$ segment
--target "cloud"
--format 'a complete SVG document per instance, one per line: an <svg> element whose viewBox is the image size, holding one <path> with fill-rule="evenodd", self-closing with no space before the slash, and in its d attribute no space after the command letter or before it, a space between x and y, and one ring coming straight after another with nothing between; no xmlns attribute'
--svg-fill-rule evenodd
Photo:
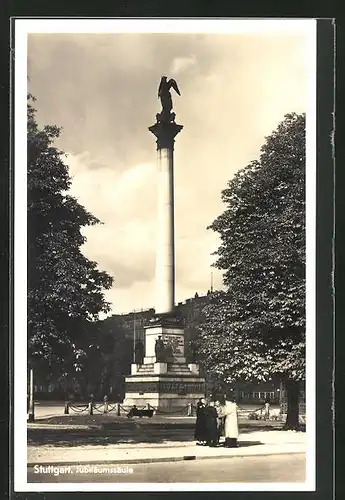
<svg viewBox="0 0 345 500"><path fill-rule="evenodd" d="M101 220L103 224L86 228L84 232L87 238L83 251L93 260L97 261L102 269L107 270L115 279L115 287L127 287L135 280L139 281L144 280L153 276L156 225L155 218L156 192L151 186L155 184L154 175L154 166L149 164L137 165L121 173L117 173L108 166L93 169L89 167L92 162L87 154L75 155L68 154L68 162L73 179L71 193L90 211Z"/></svg>
<svg viewBox="0 0 345 500"><path fill-rule="evenodd" d="M219 246L218 235L205 228L224 210L220 194L236 171L258 157L261 145L287 113L305 111L307 102L306 41L302 35L211 35L176 34L116 35L29 35L30 90L38 99L36 103L38 121L41 125L53 123L63 127L58 146L69 154L67 160L73 177L72 192L86 208L104 223L84 230L88 240L83 250L88 257L96 261L115 278L114 288L107 293L117 311L154 306L154 278L156 223L156 140L148 130L160 108L157 91L161 75L177 76L182 97L172 96L177 119L185 127L175 140L176 301L181 301L197 293L206 293L210 286L211 264L216 258L210 254ZM221 286L221 272L214 270L214 288Z"/></svg>
<svg viewBox="0 0 345 500"><path fill-rule="evenodd" d="M171 74L176 75L189 69L193 67L197 64L197 61L195 56L192 56L188 57L180 57L174 58L171 67Z"/></svg>

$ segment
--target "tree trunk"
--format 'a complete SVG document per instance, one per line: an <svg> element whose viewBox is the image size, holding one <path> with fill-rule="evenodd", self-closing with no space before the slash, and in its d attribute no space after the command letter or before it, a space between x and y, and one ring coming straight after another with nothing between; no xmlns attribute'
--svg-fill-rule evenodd
<svg viewBox="0 0 345 500"><path fill-rule="evenodd" d="M285 389L287 392L287 415L286 422L284 428L286 430L300 430L299 421L299 398L300 392L299 381L289 380L285 382Z"/></svg>
<svg viewBox="0 0 345 500"><path fill-rule="evenodd" d="M84 376L83 376L80 381L81 395L82 399L88 401L88 395L89 397L88 390L88 379Z"/></svg>

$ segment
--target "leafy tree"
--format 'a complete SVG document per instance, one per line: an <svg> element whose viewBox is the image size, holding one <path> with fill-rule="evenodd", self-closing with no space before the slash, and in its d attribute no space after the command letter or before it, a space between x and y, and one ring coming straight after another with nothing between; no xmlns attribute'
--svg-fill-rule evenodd
<svg viewBox="0 0 345 500"><path fill-rule="evenodd" d="M80 392L85 398L89 393L93 393L96 398L101 399L106 395L112 398L121 398L124 394L124 381L125 375L129 374L133 353L133 344L131 339L125 336L125 331L120 323L115 325L111 317L107 319L94 323L91 343L85 351L85 359L77 380L79 384ZM109 390L112 386L112 392Z"/></svg>
<svg viewBox="0 0 345 500"><path fill-rule="evenodd" d="M200 328L198 350L209 371L219 379L231 384L238 380L253 380L266 381L277 376L284 382L288 398L287 428L298 428L298 407L299 381L305 378L305 116L293 113L285 116L284 120L266 141L261 150L260 158L238 172L222 192L222 200L226 205L226 209L209 227L219 233L221 241L215 266L224 272L225 291L212 294L210 305L204 309L206 320Z"/></svg>
<svg viewBox="0 0 345 500"><path fill-rule="evenodd" d="M113 280L107 273L99 270L96 263L86 258L80 249L86 240L81 231L83 227L101 223L98 219L91 214L68 193L71 183L67 165L63 162L63 152L54 147L54 141L60 136L60 129L55 126L45 126L42 130L38 127L35 117L35 111L31 103L34 99L29 94L28 99L27 149L28 219L28 352L31 363L43 367L43 373L56 379L57 374L62 375L81 368L89 340L90 324L97 320L100 312L107 312L109 308L102 291L111 287Z"/></svg>

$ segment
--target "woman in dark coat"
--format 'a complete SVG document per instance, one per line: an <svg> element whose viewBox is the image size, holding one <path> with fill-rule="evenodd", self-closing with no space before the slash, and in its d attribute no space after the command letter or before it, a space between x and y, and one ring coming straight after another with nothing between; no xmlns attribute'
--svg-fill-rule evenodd
<svg viewBox="0 0 345 500"><path fill-rule="evenodd" d="M205 409L206 420L207 440L207 446L217 446L218 440L218 415L217 411L213 402L211 402Z"/></svg>
<svg viewBox="0 0 345 500"><path fill-rule="evenodd" d="M196 414L195 435L195 439L199 442L196 444L204 444L207 440L206 417L205 413L206 407L206 401L204 398L200 398L200 399L197 404Z"/></svg>

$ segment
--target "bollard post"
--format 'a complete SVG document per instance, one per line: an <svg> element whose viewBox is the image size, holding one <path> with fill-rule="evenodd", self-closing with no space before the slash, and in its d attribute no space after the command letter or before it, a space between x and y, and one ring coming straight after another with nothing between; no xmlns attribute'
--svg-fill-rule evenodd
<svg viewBox="0 0 345 500"><path fill-rule="evenodd" d="M193 416L193 404L191 403L188 404L187 416Z"/></svg>
<svg viewBox="0 0 345 500"><path fill-rule="evenodd" d="M106 395L104 397L104 413L108 413L108 399Z"/></svg>
<svg viewBox="0 0 345 500"><path fill-rule="evenodd" d="M93 404L94 403L90 402L89 401L88 408L89 415L93 415Z"/></svg>
<svg viewBox="0 0 345 500"><path fill-rule="evenodd" d="M69 401L66 401L65 403L64 414L69 414Z"/></svg>
<svg viewBox="0 0 345 500"><path fill-rule="evenodd" d="M151 404L147 403L147 410L150 410L150 405Z"/></svg>
<svg viewBox="0 0 345 500"><path fill-rule="evenodd" d="M116 412L117 416L120 416L120 403L116 403Z"/></svg>

